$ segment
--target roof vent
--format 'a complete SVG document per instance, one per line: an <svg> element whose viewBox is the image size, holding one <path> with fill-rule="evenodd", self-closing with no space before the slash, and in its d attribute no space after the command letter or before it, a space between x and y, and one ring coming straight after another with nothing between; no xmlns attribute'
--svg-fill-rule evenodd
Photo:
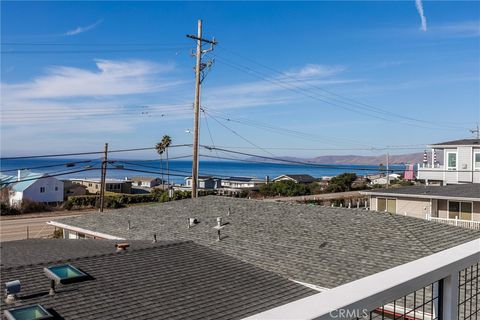
<svg viewBox="0 0 480 320"><path fill-rule="evenodd" d="M222 219L221 217L217 217L217 225L213 228L217 230L217 241L220 241L221 239L221 228L222 230L224 226L222 224Z"/></svg>
<svg viewBox="0 0 480 320"><path fill-rule="evenodd" d="M115 244L116 250L117 252L121 252L126 251L126 249L130 246L129 243L117 243L119 244Z"/></svg>
<svg viewBox="0 0 480 320"><path fill-rule="evenodd" d="M231 214L231 209L232 208L228 207L227 216L230 216Z"/></svg>
<svg viewBox="0 0 480 320"><path fill-rule="evenodd" d="M195 225L199 223L199 221L195 218L188 218L188 228L194 227Z"/></svg>
<svg viewBox="0 0 480 320"><path fill-rule="evenodd" d="M6 282L5 285L5 292L6 296L5 303L9 304L14 302L16 298L16 295L20 292L21 288L21 284L19 280L13 280L15 281Z"/></svg>

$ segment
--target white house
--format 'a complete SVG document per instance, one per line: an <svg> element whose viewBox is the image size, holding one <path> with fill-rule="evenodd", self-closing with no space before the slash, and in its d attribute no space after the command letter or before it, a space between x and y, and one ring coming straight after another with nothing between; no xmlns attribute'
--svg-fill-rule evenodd
<svg viewBox="0 0 480 320"><path fill-rule="evenodd" d="M424 163L418 165L417 180L423 180L429 183L439 183L443 185L449 184L468 183L480 183L480 139L464 139L445 142L431 145L431 158ZM437 153L442 160L441 164L436 158Z"/></svg>
<svg viewBox="0 0 480 320"><path fill-rule="evenodd" d="M387 176L382 176L371 180L371 184L386 185L386 184L398 179L402 177L400 176L402 175L393 173L388 175L388 179L387 180Z"/></svg>
<svg viewBox="0 0 480 320"><path fill-rule="evenodd" d="M153 188L154 187L162 184L162 180L160 178L152 177L133 177L130 179L132 182L132 186L139 187Z"/></svg>
<svg viewBox="0 0 480 320"><path fill-rule="evenodd" d="M7 176L2 176L2 182L5 181L10 183L6 186L9 190L9 201L10 205L15 206L21 205L22 201L26 200L49 203L62 202L64 198L64 183L54 177L48 177L48 175L42 173L24 172L19 171L17 177Z"/></svg>
<svg viewBox="0 0 480 320"><path fill-rule="evenodd" d="M247 189L256 188L260 186L261 185L266 183L266 180L259 179L254 177L230 177L228 178L222 179L221 184L222 188L243 189Z"/></svg>
<svg viewBox="0 0 480 320"><path fill-rule="evenodd" d="M197 185L198 189L207 189L211 190L220 188L221 186L221 179L210 176L199 176ZM191 189L193 181L192 177L188 177L186 178L185 179L185 185L187 189Z"/></svg>

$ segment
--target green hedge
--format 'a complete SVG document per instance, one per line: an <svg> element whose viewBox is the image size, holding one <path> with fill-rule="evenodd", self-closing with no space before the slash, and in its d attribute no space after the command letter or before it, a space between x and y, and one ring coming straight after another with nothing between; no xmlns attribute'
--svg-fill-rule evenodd
<svg viewBox="0 0 480 320"><path fill-rule="evenodd" d="M105 196L105 202L104 204L106 208L120 208L130 204L146 203L151 202L165 202L169 201L168 193L166 191L154 190L153 192L146 194L122 194ZM70 196L67 201L64 202L63 207L69 211L75 207L100 207L100 197L97 195L85 195L83 196ZM188 191L174 191L172 200L178 200L191 197L191 193Z"/></svg>

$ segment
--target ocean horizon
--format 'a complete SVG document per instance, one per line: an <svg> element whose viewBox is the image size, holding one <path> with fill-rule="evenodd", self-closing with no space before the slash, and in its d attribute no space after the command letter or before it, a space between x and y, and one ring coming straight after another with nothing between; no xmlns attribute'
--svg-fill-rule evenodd
<svg viewBox="0 0 480 320"><path fill-rule="evenodd" d="M316 178L327 176L335 176L344 172L354 173L360 176L378 173L384 168L372 165L304 164L289 164L260 162L220 161L201 160L199 164L199 175L214 176L221 178L233 176L264 178L268 177L272 179L283 174L308 174ZM101 160L47 158L35 159L1 160L0 165L2 175L17 175L17 169L29 169L33 172L46 173L56 175L58 179L85 178L99 178ZM115 160L108 165L107 178L125 179L135 176L152 176L161 177L161 160ZM183 184L186 176L190 176L192 163L190 160L169 160L170 181L177 184ZM389 168L398 173L404 172L405 165L393 165ZM167 181L167 163L164 159L163 166L164 177Z"/></svg>

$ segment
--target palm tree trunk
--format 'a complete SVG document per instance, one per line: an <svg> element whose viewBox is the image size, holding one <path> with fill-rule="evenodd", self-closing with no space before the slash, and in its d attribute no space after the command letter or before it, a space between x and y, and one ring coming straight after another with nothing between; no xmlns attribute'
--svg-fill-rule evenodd
<svg viewBox="0 0 480 320"><path fill-rule="evenodd" d="M170 190L170 178L169 163L169 159L168 146L166 149L167 165L167 186Z"/></svg>
<svg viewBox="0 0 480 320"><path fill-rule="evenodd" d="M164 181L163 166L163 157L160 153L160 164L161 174L162 186L162 190L164 190Z"/></svg>

